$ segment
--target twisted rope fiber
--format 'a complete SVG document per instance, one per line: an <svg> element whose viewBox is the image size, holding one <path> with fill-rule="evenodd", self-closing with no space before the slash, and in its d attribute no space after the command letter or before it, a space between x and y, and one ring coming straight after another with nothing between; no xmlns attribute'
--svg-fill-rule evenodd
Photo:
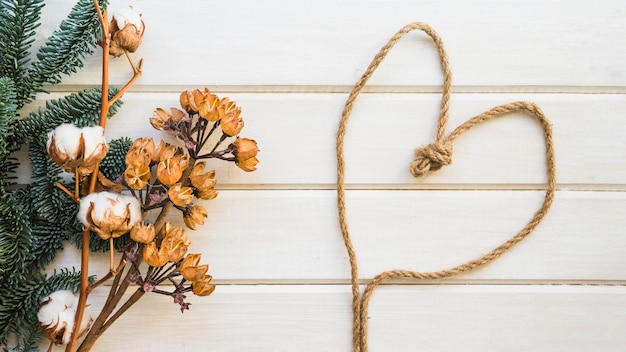
<svg viewBox="0 0 626 352"><path fill-rule="evenodd" d="M348 254L351 270L353 321L353 351L358 352L367 352L368 318L369 301L375 289L387 281L395 279L414 279L421 280L446 278L466 272L491 262L528 236L537 226L546 215L553 201L556 185L555 160L551 124L539 107L532 103L520 101L495 107L466 121L446 137L444 137L449 107L451 84L451 72L443 43L435 31L424 23L412 23L402 28L383 46L352 90L346 102L339 125L337 136L337 192L339 223L341 232ZM415 150L416 159L410 165L410 173L415 177L423 176L429 171L433 171L451 163L452 144L459 136L481 122L514 113L525 113L538 120L544 132L547 179L546 191L542 205L524 228L511 238L483 256L451 268L433 272L419 272L404 270L393 270L380 273L368 282L361 298L358 276L358 263L356 253L351 240L347 219L345 193L345 181L344 140L348 121L354 102L372 74L398 40L408 33L417 29L421 30L433 40L438 51L444 78L440 113L435 142Z"/></svg>

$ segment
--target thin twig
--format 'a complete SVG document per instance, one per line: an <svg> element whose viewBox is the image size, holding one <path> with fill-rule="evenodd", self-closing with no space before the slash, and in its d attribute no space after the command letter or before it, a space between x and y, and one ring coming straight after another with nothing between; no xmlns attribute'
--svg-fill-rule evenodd
<svg viewBox="0 0 626 352"><path fill-rule="evenodd" d="M131 62L131 66L133 67L134 73L133 77L131 79L126 85L122 87L118 93L109 100L109 103L112 104L122 97L125 92L138 80L141 75L141 71L143 64L143 59L140 59L137 69Z"/></svg>

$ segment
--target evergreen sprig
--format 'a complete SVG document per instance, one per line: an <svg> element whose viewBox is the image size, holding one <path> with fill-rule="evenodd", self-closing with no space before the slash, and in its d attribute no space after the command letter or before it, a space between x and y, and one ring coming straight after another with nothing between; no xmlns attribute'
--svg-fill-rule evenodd
<svg viewBox="0 0 626 352"><path fill-rule="evenodd" d="M11 173L13 173L18 165L14 160L9 157L10 153L8 146L8 142L12 137L12 133L10 126L15 120L17 114L16 95L15 87L12 81L8 77L0 78L0 192L4 193L8 184L8 180L12 178Z"/></svg>
<svg viewBox="0 0 626 352"><path fill-rule="evenodd" d="M0 330L0 345L7 346L7 338L12 334L18 338L17 345L10 350L17 351L38 351L37 344L42 337L38 324L37 314L42 298L54 291L67 289L77 292L80 284L80 274L74 270L65 269L53 274L49 278L41 274L33 274L30 280L11 285L3 285L0 289ZM89 281L93 283L95 277L90 277Z"/></svg>
<svg viewBox="0 0 626 352"><path fill-rule="evenodd" d="M73 270L61 270L48 277L42 273L62 248L65 240L75 241L81 230L81 225L77 219L78 205L55 185L62 180L63 171L48 157L46 145L48 132L62 123L71 123L80 127L97 124L100 116L101 89L89 89L47 102L46 106L19 119L18 114L20 108L34 99L36 93L45 91L46 85L60 83L62 76L72 74L82 67L86 57L92 53L100 31L100 25L92 0L78 0L67 17L39 50L34 61L30 52L39 23L44 0L0 0L0 349L13 352L38 351L37 344L41 337L37 316L41 299L53 291L63 289L79 290L80 274ZM126 153L131 145L128 138L111 141L108 155L102 162L102 174L113 180L124 171ZM27 145L29 149L29 160L31 164L31 183L16 189L11 181L18 165L12 154ZM92 234L91 250L108 250L108 242ZM121 104L119 100L108 111L109 117L116 113ZM108 0L98 0L103 10L108 4ZM120 91L113 88L107 93L112 97ZM122 239L115 242L118 249L125 243ZM71 180L65 186L71 189L75 183Z"/></svg>
<svg viewBox="0 0 626 352"><path fill-rule="evenodd" d="M18 87L23 87L29 61L29 51L34 41L35 29L39 26L39 22L41 11L44 5L42 0L0 0L0 77L7 77L14 81Z"/></svg>
<svg viewBox="0 0 626 352"><path fill-rule="evenodd" d="M44 92L43 85L60 83L62 75L68 75L74 73L83 66L84 59L93 53L97 36L100 31L100 24L92 0L79 0L73 8L67 18L60 25L59 29L55 31L37 53L37 59L28 70L26 81L19 91L18 96L20 106L32 100L36 92ZM99 0L100 6L104 9L109 2L105 0Z"/></svg>
<svg viewBox="0 0 626 352"><path fill-rule="evenodd" d="M27 262L30 257L30 250L31 245L30 230L27 216L22 207L11 195L5 193L0 198L0 254L0 281L3 285L10 282L18 281L23 278L19 269L25 267Z"/></svg>
<svg viewBox="0 0 626 352"><path fill-rule="evenodd" d="M96 88L81 91L62 98L46 102L45 108L31 113L24 118L14 122L13 129L15 148L27 143L32 142L34 138L47 135L50 130L63 123L73 123L80 127L96 125L99 119L101 103L101 89ZM107 117L113 116L117 111L121 105L121 101L117 100L111 107ZM113 97L119 90L116 88L109 88L109 97Z"/></svg>

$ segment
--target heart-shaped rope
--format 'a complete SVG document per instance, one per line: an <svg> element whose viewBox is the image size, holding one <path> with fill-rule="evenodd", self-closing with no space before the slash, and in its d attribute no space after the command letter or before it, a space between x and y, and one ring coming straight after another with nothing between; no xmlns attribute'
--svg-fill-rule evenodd
<svg viewBox="0 0 626 352"><path fill-rule="evenodd" d="M539 107L532 103L521 101L495 107L466 121L445 138L445 126L448 118L451 84L451 73L446 52L441 39L431 27L422 23L412 23L402 28L380 50L353 88L346 102L338 129L336 146L337 158L337 191L339 223L343 239L348 253L351 269L352 302L353 314L353 348L355 352L367 352L368 316L369 301L376 287L389 280L398 279L415 279L420 280L445 278L469 271L491 262L528 236L537 226L546 215L552 203L556 187L555 161L551 125ZM373 73L394 45L406 34L417 29L423 31L433 40L438 51L444 78L440 113L435 142L415 150L415 160L411 163L410 172L414 177L419 177L451 163L452 144L460 135L481 122L512 113L525 113L534 118L539 122L544 131L547 178L546 191L542 205L527 224L516 235L481 257L448 269L432 272L419 272L404 270L393 270L380 273L368 282L362 296L359 285L357 256L349 233L346 210L345 183L344 139L348 121L353 105L361 91Z"/></svg>

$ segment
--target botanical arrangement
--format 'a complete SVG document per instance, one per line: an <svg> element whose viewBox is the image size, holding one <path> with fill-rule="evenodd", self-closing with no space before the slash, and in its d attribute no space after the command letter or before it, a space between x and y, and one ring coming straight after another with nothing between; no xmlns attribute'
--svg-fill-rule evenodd
<svg viewBox="0 0 626 352"><path fill-rule="evenodd" d="M258 147L253 139L238 137L244 125L239 105L227 98L220 98L208 89L185 91L180 94L180 108L156 109L148 122L155 128L173 136L178 143L156 142L151 138L105 140L106 121L121 107L121 96L140 78L143 59L136 66L131 55L137 50L143 38L145 26L140 14L132 8L124 8L109 18L106 1L79 0L61 26L38 51L35 62L31 62L30 50L43 6L42 0L0 0L0 341L5 351L35 351L43 335L50 340L49 351L56 345L65 345L65 351L88 351L105 331L147 292L168 296L182 312L190 308L186 295L209 296L214 290L207 264L201 264L201 254L188 252L191 243L187 232L203 224L208 214L201 202L217 197L215 173L208 167L211 159L232 162L245 171L256 170ZM21 117L19 112L49 85L60 84L62 76L74 73L94 50L93 42L102 48L102 88L85 90L46 103L45 107ZM81 248L80 270L62 269L46 276L48 266L67 241ZM110 57L127 58L133 73L128 83L119 89L108 86ZM110 270L101 277L89 276L88 255L97 251L110 253ZM105 282L111 286L102 310L93 319L87 303L88 294ZM31 182L26 185L17 184L16 173L20 165L14 154L26 146L32 171ZM177 226L176 215L182 216L182 222ZM125 296L129 288L135 291Z"/></svg>

